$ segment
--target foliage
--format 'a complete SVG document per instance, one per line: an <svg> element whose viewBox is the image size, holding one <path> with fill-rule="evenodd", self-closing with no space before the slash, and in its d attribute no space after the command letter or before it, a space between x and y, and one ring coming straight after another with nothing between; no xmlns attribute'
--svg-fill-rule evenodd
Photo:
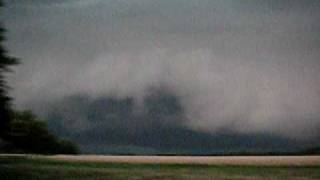
<svg viewBox="0 0 320 180"><path fill-rule="evenodd" d="M59 140L52 134L48 131L46 122L37 118L31 111L24 111L20 112L16 111L11 113L13 118L10 123L10 131L8 135L8 139L10 143L6 144L3 151L13 152L18 153L26 153L49 154L74 154L78 152L77 147L68 140Z"/></svg>
<svg viewBox="0 0 320 180"><path fill-rule="evenodd" d="M12 57L8 55L6 50L5 49L2 45L4 40L4 34L5 30L3 29L1 23L0 25L0 138L5 139L8 131L9 131L10 113L10 98L7 93L8 89L7 83L5 80L5 74L10 71L10 67L18 63L17 59ZM0 7L2 4L0 0L0 2Z"/></svg>
<svg viewBox="0 0 320 180"><path fill-rule="evenodd" d="M69 141L65 140L59 140L52 134L47 130L47 126L45 122L40 120L33 114L29 111L20 112L12 110L10 103L11 99L8 95L9 88L5 79L7 73L11 71L11 66L18 63L18 59L9 56L7 52L3 46L4 36L5 30L0 23L0 152L30 153L53 154L57 153L72 154L77 153L77 147ZM0 8L3 4L1 0L0 0Z"/></svg>

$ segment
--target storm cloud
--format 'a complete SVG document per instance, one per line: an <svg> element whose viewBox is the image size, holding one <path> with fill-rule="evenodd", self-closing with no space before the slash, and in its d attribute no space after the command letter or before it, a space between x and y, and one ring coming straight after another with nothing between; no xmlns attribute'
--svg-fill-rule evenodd
<svg viewBox="0 0 320 180"><path fill-rule="evenodd" d="M201 1L193 0L189 1L167 0L160 1L140 0L85 0L50 1L31 0L27 1L7 1L2 18L8 31L7 36L8 40L6 45L12 54L22 59L22 64L16 67L13 74L9 77L15 104L21 109L30 108L47 117L55 111L66 119L72 119L75 125L72 129L78 129L82 132L94 128L87 114L82 114L83 110L70 103L70 97L81 96L90 100L82 107L87 110L93 107L109 107L104 104L88 106L89 102L109 98L122 102L126 98L132 105L123 105L133 109L129 117L119 119L133 119L122 124L117 120L108 117L113 114L100 114L98 118L110 123L119 123L119 130L123 127L130 127L134 130L152 128L144 125L155 119L160 119L160 123L167 124L169 120L172 126L199 133L205 133L209 136L225 131L244 135L251 134L268 134L291 139L313 139L319 137L320 127L320 42L319 34L320 28L320 3L316 1ZM159 117L148 116L144 110L148 108L146 101L155 92L159 95L159 91L174 99L168 104L163 104L162 109L176 103L178 115ZM74 107L77 111L67 112ZM58 105L66 108L55 109Z"/></svg>

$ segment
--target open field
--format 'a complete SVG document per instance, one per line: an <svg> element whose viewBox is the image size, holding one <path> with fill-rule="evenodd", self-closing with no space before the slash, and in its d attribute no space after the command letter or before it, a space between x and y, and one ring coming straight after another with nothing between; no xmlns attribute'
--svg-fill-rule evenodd
<svg viewBox="0 0 320 180"><path fill-rule="evenodd" d="M157 156L64 156L60 155L56 156L20 155L0 155L0 180L13 179L107 179L320 179L320 156L253 156L201 157Z"/></svg>
<svg viewBox="0 0 320 180"><path fill-rule="evenodd" d="M171 164L195 164L218 165L254 165L289 166L305 166L320 165L320 156L108 156L90 155L74 156L56 155L58 156L45 157L45 158L58 160L73 161L84 161L103 162L126 163L148 163L152 164L156 163Z"/></svg>

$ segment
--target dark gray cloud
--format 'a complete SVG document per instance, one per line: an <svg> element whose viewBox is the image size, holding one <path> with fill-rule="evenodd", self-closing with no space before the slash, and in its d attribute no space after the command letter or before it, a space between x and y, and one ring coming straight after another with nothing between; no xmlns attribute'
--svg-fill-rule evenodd
<svg viewBox="0 0 320 180"><path fill-rule="evenodd" d="M183 125L184 118L179 99L162 89L161 91L155 90L143 100L143 110L136 112L134 106L133 98L124 98L122 99L110 97L90 98L86 96L73 96L52 104L50 111L46 116L53 132L60 136L69 138L78 143L82 148L84 152L93 153L116 153L151 154L168 153L205 154L226 152L253 151L258 152L281 151L291 151L302 149L306 146L310 146L314 143L319 143L318 140L310 140L299 141L278 136L268 133L241 134L233 132L229 129L220 129L213 134L191 130Z"/></svg>
<svg viewBox="0 0 320 180"><path fill-rule="evenodd" d="M182 115L174 123L191 131L212 135L223 129L239 134L249 134L264 133L294 139L305 139L318 137L320 126L320 41L319 37L320 25L320 5L318 1L252 1L248 2L232 1L189 1L111 0L103 1L97 0L41 1L8 1L2 17L8 30L8 39L7 46L12 54L22 58L22 65L16 67L15 72L10 78L16 105L21 108L32 108L40 114L50 114L54 102L59 102L76 95L86 96L90 99L109 98L132 99L134 111L140 115L145 107L144 100L149 97L150 89L164 89L180 101ZM88 117L81 112L88 108L85 104L82 110L78 108L76 112L59 110L61 116L73 116L75 126L79 129L92 126ZM138 118L132 115L132 119L139 120L133 129L137 129L144 124L148 124L154 118ZM108 114L100 114L99 118L104 119L104 123L121 121L107 118ZM72 109L76 104L65 102L61 106Z"/></svg>

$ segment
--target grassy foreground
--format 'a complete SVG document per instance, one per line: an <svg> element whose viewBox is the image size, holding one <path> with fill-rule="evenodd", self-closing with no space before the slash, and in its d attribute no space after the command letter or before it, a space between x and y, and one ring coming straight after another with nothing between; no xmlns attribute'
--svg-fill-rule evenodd
<svg viewBox="0 0 320 180"><path fill-rule="evenodd" d="M72 162L52 160L38 158L16 157L0 157L0 180L15 179L21 179L25 180L32 179L52 179L56 180L69 179L116 179L165 179L320 179L320 166L304 167L298 167L290 166L286 167L264 166L228 166L206 165L158 164L134 164L114 163L92 162Z"/></svg>

